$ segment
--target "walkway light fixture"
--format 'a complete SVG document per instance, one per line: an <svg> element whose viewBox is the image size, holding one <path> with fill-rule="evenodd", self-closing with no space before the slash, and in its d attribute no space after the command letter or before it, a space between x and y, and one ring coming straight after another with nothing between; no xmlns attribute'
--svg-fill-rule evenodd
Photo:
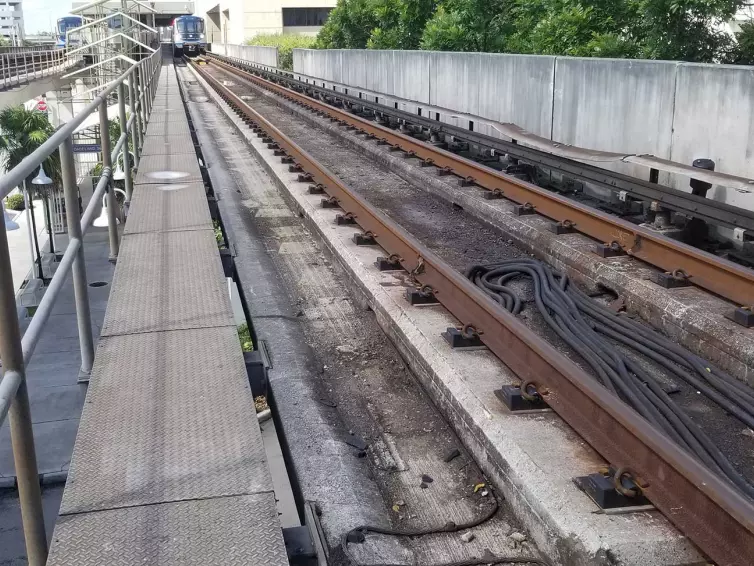
<svg viewBox="0 0 754 566"><path fill-rule="evenodd" d="M12 219L10 217L5 209L4 200L0 199L0 208L2 208L4 223L6 231L11 231L19 229L19 225Z"/></svg>

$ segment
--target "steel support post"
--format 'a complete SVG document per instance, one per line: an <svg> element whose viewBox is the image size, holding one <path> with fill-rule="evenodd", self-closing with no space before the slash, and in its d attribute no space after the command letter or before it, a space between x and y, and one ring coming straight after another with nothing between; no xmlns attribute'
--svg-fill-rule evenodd
<svg viewBox="0 0 754 566"><path fill-rule="evenodd" d="M60 155L64 192L67 224L69 239L78 238L81 242L72 270L81 356L82 363L80 373L80 380L87 380L91 372L94 356L94 350L88 293L83 241L81 228L78 196L72 140L70 136L60 146Z"/></svg>
<svg viewBox="0 0 754 566"><path fill-rule="evenodd" d="M126 133L126 139L122 149L122 154L126 197L125 201L127 210L131 200L133 189L131 171L129 149L129 140L132 134L127 130L127 122L125 96L125 86L121 83L118 87L119 121L121 126L121 132Z"/></svg>
<svg viewBox="0 0 754 566"><path fill-rule="evenodd" d="M119 246L116 213L117 202L113 185L112 172L113 166L111 152L111 142L109 134L109 121L107 113L107 102L105 99L99 107L100 132L101 136L101 147L103 162L103 169L107 167L111 168L110 179L106 190L106 194L108 225L108 230L110 249L109 262L116 263L119 250Z"/></svg>
<svg viewBox="0 0 754 566"><path fill-rule="evenodd" d="M143 65L139 65L137 69L139 77L139 85L141 94L143 94L143 121L144 131L146 134L147 123L149 118L150 108L150 100L148 80L147 74Z"/></svg>
<svg viewBox="0 0 754 566"><path fill-rule="evenodd" d="M131 108L131 112L135 114L135 121L133 126L134 144L134 166L138 168L140 159L140 155L142 144L141 129L140 114L136 111L137 97L136 99L135 77L135 73L132 73L128 80L129 82L129 99Z"/></svg>
<svg viewBox="0 0 754 566"><path fill-rule="evenodd" d="M30 405L24 371L22 347L8 245L7 234L4 229L0 229L0 356L3 373L14 371L20 373L23 379L11 404L8 414L11 438L28 563L31 566L45 566L48 551L33 433Z"/></svg>

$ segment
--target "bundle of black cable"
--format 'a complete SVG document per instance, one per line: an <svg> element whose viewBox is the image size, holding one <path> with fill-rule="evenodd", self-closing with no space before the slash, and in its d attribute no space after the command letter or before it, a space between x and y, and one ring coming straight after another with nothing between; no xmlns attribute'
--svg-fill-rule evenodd
<svg viewBox="0 0 754 566"><path fill-rule="evenodd" d="M519 278L529 278L533 284L534 303L549 327L585 361L601 384L624 401L662 432L700 460L711 470L725 477L754 500L754 486L736 470L719 448L665 391L659 380L616 347L616 342L648 358L707 397L750 428L754 428L754 390L648 327L624 315L616 313L583 292L564 274L555 271L538 259L516 258L489 265L468 268L466 276L504 308L517 315L524 309L524 302L511 283Z"/></svg>

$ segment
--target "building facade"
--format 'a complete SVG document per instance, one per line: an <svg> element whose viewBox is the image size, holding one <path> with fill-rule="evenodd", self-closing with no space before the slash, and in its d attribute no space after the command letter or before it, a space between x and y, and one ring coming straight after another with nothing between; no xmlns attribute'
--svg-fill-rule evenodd
<svg viewBox="0 0 754 566"><path fill-rule="evenodd" d="M21 45L24 35L24 25L22 4L22 0L0 0L0 35L6 39L10 45Z"/></svg>
<svg viewBox="0 0 754 566"><path fill-rule="evenodd" d="M208 42L215 43L242 44L246 40L260 34L275 34L286 33L308 35L316 35L324 24L330 12L337 5L337 0L220 0L196 0L196 15L205 18Z"/></svg>

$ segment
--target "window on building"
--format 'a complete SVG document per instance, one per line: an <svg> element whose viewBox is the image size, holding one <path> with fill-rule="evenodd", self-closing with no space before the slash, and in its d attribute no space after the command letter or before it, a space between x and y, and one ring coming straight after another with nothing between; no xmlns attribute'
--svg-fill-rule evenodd
<svg viewBox="0 0 754 566"><path fill-rule="evenodd" d="M283 27L290 27L323 26L327 19L332 8L283 8Z"/></svg>

